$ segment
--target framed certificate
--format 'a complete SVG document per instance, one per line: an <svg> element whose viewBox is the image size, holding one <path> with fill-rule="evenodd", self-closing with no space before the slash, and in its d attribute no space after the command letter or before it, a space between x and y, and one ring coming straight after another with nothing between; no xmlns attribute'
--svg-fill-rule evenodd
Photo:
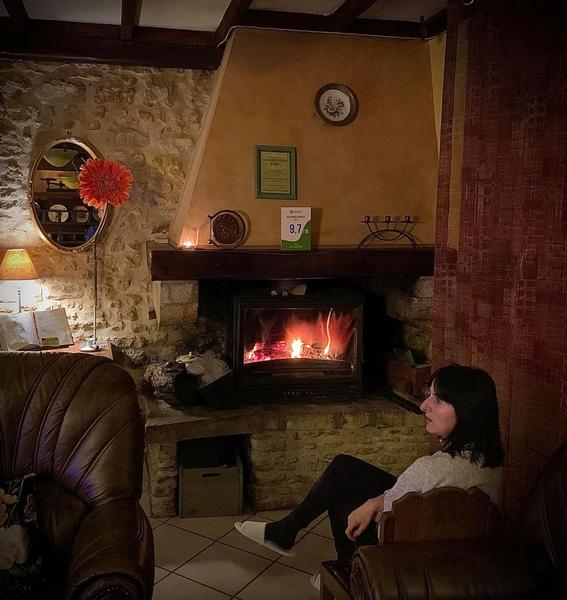
<svg viewBox="0 0 567 600"><path fill-rule="evenodd" d="M296 147L263 146L255 146L255 197L265 199L280 199L293 200L297 198L296 168Z"/></svg>

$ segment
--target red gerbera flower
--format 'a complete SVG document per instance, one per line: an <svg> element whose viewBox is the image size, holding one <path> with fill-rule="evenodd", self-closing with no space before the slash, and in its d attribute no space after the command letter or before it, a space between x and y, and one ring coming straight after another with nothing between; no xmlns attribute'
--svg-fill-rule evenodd
<svg viewBox="0 0 567 600"><path fill-rule="evenodd" d="M122 206L128 199L132 180L132 172L119 163L102 159L97 158L88 160L80 167L79 182L79 194L85 204L101 209L109 203L116 207Z"/></svg>

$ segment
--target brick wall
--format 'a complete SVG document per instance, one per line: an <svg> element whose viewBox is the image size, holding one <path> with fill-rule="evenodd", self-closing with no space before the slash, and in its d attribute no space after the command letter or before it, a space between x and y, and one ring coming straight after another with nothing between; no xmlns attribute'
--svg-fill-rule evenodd
<svg viewBox="0 0 567 600"><path fill-rule="evenodd" d="M565 271L567 220L565 212L565 188L567 161L567 3L479 0L469 9L464 8L461 0L450 0L437 212L433 355L436 366L454 360L483 367L493 375L498 386L504 439L507 451L505 486L505 506L514 513L543 460L567 437L567 406L564 386L566 351Z"/></svg>

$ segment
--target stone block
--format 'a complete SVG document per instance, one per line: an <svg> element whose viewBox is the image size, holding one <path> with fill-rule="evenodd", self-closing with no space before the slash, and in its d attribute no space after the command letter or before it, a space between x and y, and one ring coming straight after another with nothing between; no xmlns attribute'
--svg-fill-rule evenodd
<svg viewBox="0 0 567 600"><path fill-rule="evenodd" d="M433 296L434 279L431 275L430 277L421 277L417 279L413 287L413 296L421 298L432 298Z"/></svg>
<svg viewBox="0 0 567 600"><path fill-rule="evenodd" d="M386 295L386 312L390 317L401 321L412 320L432 319L432 298L424 297L417 297L407 293L399 289L393 289Z"/></svg>
<svg viewBox="0 0 567 600"><path fill-rule="evenodd" d="M430 359L430 353L432 334L432 320L410 320L403 323L402 331L405 347L419 351Z"/></svg>
<svg viewBox="0 0 567 600"><path fill-rule="evenodd" d="M161 284L161 301L162 305L167 304L187 304L196 302L198 299L198 281L163 281Z"/></svg>

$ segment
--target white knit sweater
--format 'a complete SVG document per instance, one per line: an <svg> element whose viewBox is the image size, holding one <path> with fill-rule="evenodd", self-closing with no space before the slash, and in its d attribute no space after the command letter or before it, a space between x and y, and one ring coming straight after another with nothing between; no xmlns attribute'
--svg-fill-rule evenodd
<svg viewBox="0 0 567 600"><path fill-rule="evenodd" d="M493 503L500 505L501 479L502 468L485 468L473 463L459 455L453 457L445 452L439 451L432 455L419 458L413 463L399 476L395 485L384 493L384 511L391 510L392 502L411 491L422 493L438 487L449 486L466 489L476 486L489 495Z"/></svg>

